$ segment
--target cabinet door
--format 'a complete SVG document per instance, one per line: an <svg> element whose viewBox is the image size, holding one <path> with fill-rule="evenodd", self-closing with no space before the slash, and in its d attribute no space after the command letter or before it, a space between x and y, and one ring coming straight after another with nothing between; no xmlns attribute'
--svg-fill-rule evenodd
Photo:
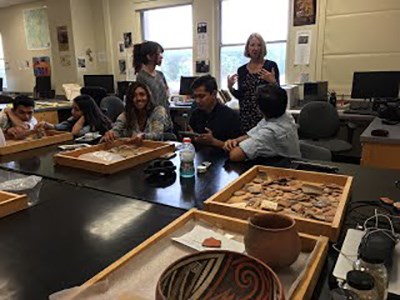
<svg viewBox="0 0 400 300"><path fill-rule="evenodd" d="M400 144L390 144L368 143L362 143L362 152L361 165L378 167L392 169L400 169Z"/></svg>
<svg viewBox="0 0 400 300"><path fill-rule="evenodd" d="M43 121L49 122L50 123L55 124L59 123L58 116L58 114L56 110L52 111L38 112L33 113L38 122Z"/></svg>

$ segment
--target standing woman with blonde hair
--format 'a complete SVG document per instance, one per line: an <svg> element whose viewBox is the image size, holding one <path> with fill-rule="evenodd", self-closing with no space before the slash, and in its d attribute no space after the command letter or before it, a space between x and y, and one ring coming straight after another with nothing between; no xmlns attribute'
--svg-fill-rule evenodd
<svg viewBox="0 0 400 300"><path fill-rule="evenodd" d="M256 90L258 86L266 84L275 84L279 86L279 70L277 65L274 61L268 60L265 57L267 53L266 44L261 35L257 33L252 33L246 42L244 55L251 59L248 63L238 68L237 74L228 76L228 87L233 96L239 100L240 110L240 120L242 129L245 133L255 126L263 117L263 115L259 109L256 102ZM237 81L238 85L238 89L234 89L233 86Z"/></svg>

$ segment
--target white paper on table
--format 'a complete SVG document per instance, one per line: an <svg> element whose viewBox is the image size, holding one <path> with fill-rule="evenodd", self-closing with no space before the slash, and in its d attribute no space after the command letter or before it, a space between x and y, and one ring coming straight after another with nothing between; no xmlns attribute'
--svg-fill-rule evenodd
<svg viewBox="0 0 400 300"><path fill-rule="evenodd" d="M308 65L310 62L311 40L311 32L312 31L309 30L305 31L298 31L296 34L295 54L294 65Z"/></svg>
<svg viewBox="0 0 400 300"><path fill-rule="evenodd" d="M171 238L175 241L191 248L199 251L210 250L227 250L242 253L245 251L244 244L234 240L230 239L225 235L204 227L200 225L195 225L195 227L189 232L179 237ZM202 242L206 239L211 237L217 239L221 241L221 247L217 248L203 247Z"/></svg>

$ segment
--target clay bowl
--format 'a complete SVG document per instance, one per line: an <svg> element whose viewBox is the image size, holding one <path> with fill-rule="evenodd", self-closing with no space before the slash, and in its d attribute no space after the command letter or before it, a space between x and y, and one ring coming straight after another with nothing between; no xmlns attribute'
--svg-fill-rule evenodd
<svg viewBox="0 0 400 300"><path fill-rule="evenodd" d="M194 254L188 255L174 262L163 272L158 281L156 289L156 300L173 300L200 299L204 300L219 299L228 299L232 300L247 299L280 300L284 300L284 293L281 282L275 273L266 265L260 261L247 255L229 251L221 250L203 251Z"/></svg>

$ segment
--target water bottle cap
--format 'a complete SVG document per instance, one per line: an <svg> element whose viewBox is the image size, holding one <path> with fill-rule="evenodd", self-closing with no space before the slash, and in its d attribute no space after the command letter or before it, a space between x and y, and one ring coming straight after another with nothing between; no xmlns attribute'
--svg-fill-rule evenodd
<svg viewBox="0 0 400 300"><path fill-rule="evenodd" d="M183 143L191 143L191 138L189 137L184 137L183 139Z"/></svg>

